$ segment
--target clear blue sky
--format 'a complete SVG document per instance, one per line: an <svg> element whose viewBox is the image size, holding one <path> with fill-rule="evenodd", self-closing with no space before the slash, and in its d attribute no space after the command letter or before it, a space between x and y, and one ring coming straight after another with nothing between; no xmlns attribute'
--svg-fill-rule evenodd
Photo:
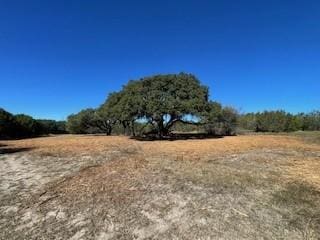
<svg viewBox="0 0 320 240"><path fill-rule="evenodd" d="M270 0L249 1L235 0L185 0L111 1L49 0L29 1L0 0L0 106L14 113L24 112L38 118L65 119L67 115L88 107L95 107L102 103L110 91L119 90L128 80L159 73L177 73L183 71L193 73L205 84L210 87L211 98L246 112L281 108L291 112L308 111L320 108L320 1Z"/></svg>

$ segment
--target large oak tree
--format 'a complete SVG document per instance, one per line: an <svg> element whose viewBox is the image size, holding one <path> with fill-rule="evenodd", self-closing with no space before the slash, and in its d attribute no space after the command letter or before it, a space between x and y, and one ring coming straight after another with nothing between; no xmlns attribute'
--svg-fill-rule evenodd
<svg viewBox="0 0 320 240"><path fill-rule="evenodd" d="M158 136L161 137L168 134L171 127L177 122L192 123L196 124L208 105L208 88L202 85L196 77L191 74L181 73L179 74L174 74L158 75L147 77L134 81L130 81L120 92L110 96L104 106L105 110L109 108L109 111L117 114L118 120L131 122L140 119L146 121L154 126L157 131ZM112 104L108 103L116 94L118 100Z"/></svg>

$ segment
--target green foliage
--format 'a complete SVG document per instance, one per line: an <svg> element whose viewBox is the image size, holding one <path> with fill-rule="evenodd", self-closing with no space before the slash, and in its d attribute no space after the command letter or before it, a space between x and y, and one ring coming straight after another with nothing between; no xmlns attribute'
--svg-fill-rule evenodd
<svg viewBox="0 0 320 240"><path fill-rule="evenodd" d="M294 115L286 112L282 110L277 111L265 111L261 113L260 112L256 113L250 113L240 116L239 122L241 127L245 129L252 130L258 132L290 132L300 130L309 130L313 131L320 130L320 111L315 111L307 114L301 113Z"/></svg>
<svg viewBox="0 0 320 240"><path fill-rule="evenodd" d="M95 109L89 108L79 112L79 113L68 116L67 121L66 127L68 132L70 133L77 134L90 134L103 133L109 135L111 134L113 125L115 124L115 121L112 121L108 116L108 112L101 108L97 110Z"/></svg>
<svg viewBox="0 0 320 240"><path fill-rule="evenodd" d="M287 120L288 122L287 114L283 111L266 111L262 113L257 113L256 125L256 129L257 131L268 132L276 132L287 131Z"/></svg>
<svg viewBox="0 0 320 240"><path fill-rule="evenodd" d="M208 87L201 85L200 81L192 74L181 73L173 74L157 75L143 78L139 80L131 80L118 92L111 93L103 104L97 109L84 110L77 114L72 115L68 117L67 128L71 133L92 133L102 131L110 135L112 131L117 134L120 132L125 135L146 134L152 134L161 138L170 134L170 131L182 129L186 131L204 131L209 134L230 135L235 134L237 123L238 114L234 109L227 107L222 107L218 102L210 102L208 99L209 94Z"/></svg>
<svg viewBox="0 0 320 240"><path fill-rule="evenodd" d="M320 111L313 111L313 112L306 114L301 113L301 114L298 115L300 119L302 122L302 130L316 131L320 131Z"/></svg>
<svg viewBox="0 0 320 240"><path fill-rule="evenodd" d="M67 133L66 128L66 122L64 121L60 121L41 119L37 119L36 121L40 124L41 134L63 134Z"/></svg>
<svg viewBox="0 0 320 240"><path fill-rule="evenodd" d="M246 129L249 130L256 130L256 124L257 126L256 119L256 114L254 113L248 113L246 114L240 115L238 120L240 128Z"/></svg>
<svg viewBox="0 0 320 240"><path fill-rule="evenodd" d="M111 135L112 128L116 125L119 124L123 126L124 132L122 133L127 134L128 128L129 123L133 121L130 121L130 109L126 109L126 96L124 96L123 92L114 92L108 95L108 97L104 104L101 105L97 110L97 116L99 119L99 126L103 125L104 127L105 125L106 130L109 129Z"/></svg>
<svg viewBox="0 0 320 240"><path fill-rule="evenodd" d="M90 108L83 110L76 114L73 114L69 116L68 115L66 127L68 132L75 134L95 133L96 132L94 128L95 124L95 110Z"/></svg>
<svg viewBox="0 0 320 240"><path fill-rule="evenodd" d="M16 132L18 125L16 121L15 120L14 116L10 113L1 108L0 109L0 139L16 138L17 136L17 132Z"/></svg>
<svg viewBox="0 0 320 240"><path fill-rule="evenodd" d="M123 122L127 122L131 123L138 119L142 119L147 122L153 125L156 130L159 137L161 137L168 134L171 127L177 122L186 122L185 118L188 116L198 117L205 109L208 99L208 88L201 85L198 79L194 76L190 74L182 73L178 74L156 75L151 77L146 77L136 81L130 81L120 92L113 95L116 99L115 104L107 103L112 99L110 95L104 107L115 114L116 118Z"/></svg>
<svg viewBox="0 0 320 240"><path fill-rule="evenodd" d="M39 123L34 119L30 116L23 114L17 114L19 115L15 115L15 119L19 126L18 128L19 134L22 137L33 137L41 134L41 127Z"/></svg>
<svg viewBox="0 0 320 240"><path fill-rule="evenodd" d="M207 105L206 107L206 111L204 112L202 121L205 123L204 126L205 131L209 134L212 135L220 135L220 123L222 119L222 107L220 103L210 101Z"/></svg>
<svg viewBox="0 0 320 240"><path fill-rule="evenodd" d="M66 133L65 126L65 122L61 121L59 122L52 120L38 120L34 119L30 116L24 114L20 114L14 115L8 112L1 108L0 109L0 139L12 139L34 137L51 133L55 134Z"/></svg>
<svg viewBox="0 0 320 240"><path fill-rule="evenodd" d="M235 135L236 133L236 129L238 122L238 111L231 107L226 107L222 109L222 117L221 124L222 122L223 135Z"/></svg>
<svg viewBox="0 0 320 240"><path fill-rule="evenodd" d="M203 117L205 123L204 128L207 133L211 135L232 135L236 134L236 129L238 121L238 115L237 111L233 108L229 107L222 107L220 103L214 102L209 102L206 113L205 111Z"/></svg>

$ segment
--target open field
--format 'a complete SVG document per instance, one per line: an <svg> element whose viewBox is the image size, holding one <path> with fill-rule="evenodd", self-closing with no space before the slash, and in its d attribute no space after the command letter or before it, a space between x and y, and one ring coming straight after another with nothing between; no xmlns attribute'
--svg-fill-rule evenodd
<svg viewBox="0 0 320 240"><path fill-rule="evenodd" d="M0 141L0 239L320 239L320 154L319 133L300 133L287 135L247 135L212 139L165 141L140 141L122 137L68 135L12 141Z"/></svg>

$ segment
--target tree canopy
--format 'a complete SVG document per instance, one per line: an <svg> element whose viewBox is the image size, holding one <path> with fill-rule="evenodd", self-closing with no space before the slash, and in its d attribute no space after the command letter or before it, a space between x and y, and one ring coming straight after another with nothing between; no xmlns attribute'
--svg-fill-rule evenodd
<svg viewBox="0 0 320 240"><path fill-rule="evenodd" d="M185 73L169 74L157 75L129 81L120 91L111 93L102 105L96 109L87 109L79 112L68 117L67 128L71 133L92 133L92 128L97 132L102 132L110 135L114 128L119 129L119 125L123 129L122 133L128 135L135 135L138 127L138 132L150 135L154 135L160 138L170 135L170 132L177 123L187 125L193 125L198 126L205 130L204 126L209 124L215 128L215 134L235 134L236 112L230 109L224 108L219 104L214 102L209 101L209 90L207 86L202 85L194 75ZM224 131L220 130L225 127Z"/></svg>
<svg viewBox="0 0 320 240"><path fill-rule="evenodd" d="M208 88L200 84L199 80L195 76L190 74L181 73L177 74L156 75L151 77L146 77L135 81L131 81L119 92L111 94L103 107L114 113L115 117L121 121L131 123L137 119L141 119L153 125L159 137L168 134L171 127L177 122L193 122L185 118L191 119L195 117L201 117L202 112L205 111L208 101Z"/></svg>

